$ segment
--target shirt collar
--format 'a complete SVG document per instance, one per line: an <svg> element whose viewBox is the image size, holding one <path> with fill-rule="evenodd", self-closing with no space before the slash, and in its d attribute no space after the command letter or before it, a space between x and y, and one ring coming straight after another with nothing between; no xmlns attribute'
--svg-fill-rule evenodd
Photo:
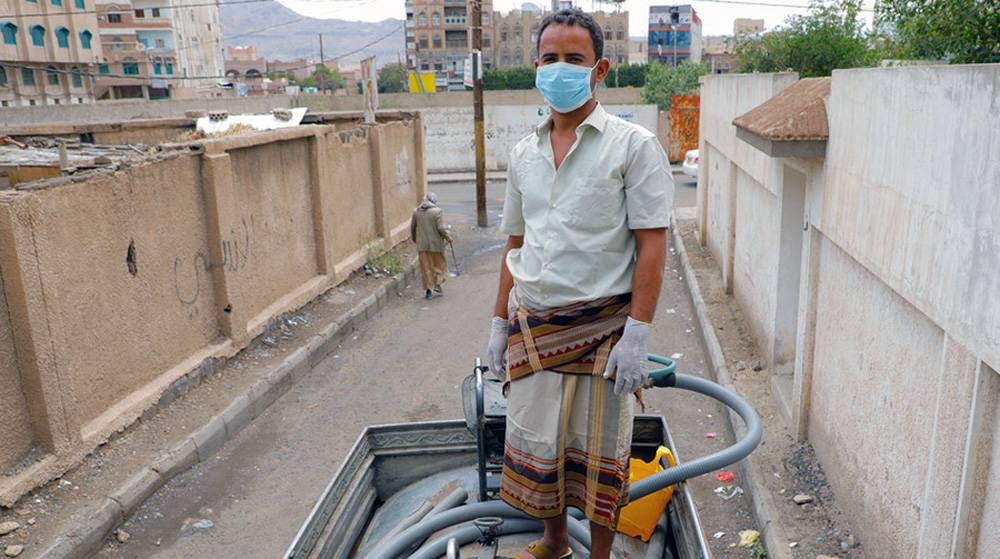
<svg viewBox="0 0 1000 559"><path fill-rule="evenodd" d="M602 133L604 132L608 119L607 113L603 108L602 104L598 102L593 110L577 128L577 130L585 126L589 126ZM551 114L535 128L536 135L540 138L550 130L552 119Z"/></svg>

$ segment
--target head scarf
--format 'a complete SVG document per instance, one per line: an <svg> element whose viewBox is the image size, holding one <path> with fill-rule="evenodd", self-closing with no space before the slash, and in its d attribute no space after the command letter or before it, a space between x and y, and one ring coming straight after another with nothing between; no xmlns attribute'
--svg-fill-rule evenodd
<svg viewBox="0 0 1000 559"><path fill-rule="evenodd" d="M419 209L423 210L427 210L433 207L436 207L437 200L437 196L432 192L428 192L424 197L420 204Z"/></svg>

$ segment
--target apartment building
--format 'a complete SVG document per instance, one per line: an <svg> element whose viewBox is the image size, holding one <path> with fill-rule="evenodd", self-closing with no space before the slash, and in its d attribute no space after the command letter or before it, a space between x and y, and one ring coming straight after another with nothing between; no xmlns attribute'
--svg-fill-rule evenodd
<svg viewBox="0 0 1000 559"><path fill-rule="evenodd" d="M101 55L101 46L97 38L97 20L91 9L90 0L0 0L0 36L0 106L52 105L94 102L93 70Z"/></svg>
<svg viewBox="0 0 1000 559"><path fill-rule="evenodd" d="M156 99L174 96L174 91L179 88L211 87L223 76L224 66L221 51L221 30L218 24L218 9L217 5L188 7L164 7L164 0L131 0L97 4L98 20L103 57L98 67L97 87L98 97L111 99L130 98Z"/></svg>
<svg viewBox="0 0 1000 559"><path fill-rule="evenodd" d="M658 62L674 66L686 60L697 63L701 62L702 54L702 23L694 8L690 5L655 5L649 7L648 30L648 46L647 53L650 62Z"/></svg>
<svg viewBox="0 0 1000 559"><path fill-rule="evenodd" d="M407 63L409 68L436 72L439 90L463 90L464 62L473 48L471 24L472 0L406 0L405 4L407 16L406 25ZM493 42L493 16L491 0L481 0L483 35L483 65L489 68L495 64Z"/></svg>
<svg viewBox="0 0 1000 559"><path fill-rule="evenodd" d="M533 4L524 4L520 10L513 10L506 14L495 12L493 20L495 66L501 68L532 64L537 58L537 47L538 31L546 13ZM599 11L592 14L604 32L604 54L613 64L629 62L628 11L612 13Z"/></svg>

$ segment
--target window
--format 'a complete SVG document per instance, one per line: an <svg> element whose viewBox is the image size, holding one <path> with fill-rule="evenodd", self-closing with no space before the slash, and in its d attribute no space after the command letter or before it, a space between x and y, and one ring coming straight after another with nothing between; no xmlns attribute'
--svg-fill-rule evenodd
<svg viewBox="0 0 1000 559"><path fill-rule="evenodd" d="M30 28L30 33L33 46L44 47L45 28L40 25L35 25Z"/></svg>
<svg viewBox="0 0 1000 559"><path fill-rule="evenodd" d="M506 42L508 39L508 35L507 31L501 31L500 38L500 39L502 42Z"/></svg>
<svg viewBox="0 0 1000 559"><path fill-rule="evenodd" d="M490 21L490 12L488 11L484 11L481 13L482 19L482 23L485 25L489 25Z"/></svg>
<svg viewBox="0 0 1000 559"><path fill-rule="evenodd" d="M165 48L165 43L164 39L155 39L155 44L156 48Z"/></svg>
<svg viewBox="0 0 1000 559"><path fill-rule="evenodd" d="M60 77L55 67L50 65L47 69L47 81L48 85L56 86L60 85Z"/></svg>
<svg viewBox="0 0 1000 559"><path fill-rule="evenodd" d="M418 25L422 26L426 26L427 24L427 17L425 12L422 11L418 13L417 20Z"/></svg>
<svg viewBox="0 0 1000 559"><path fill-rule="evenodd" d="M441 24L441 18L440 13L436 12L434 12L431 19L432 21L432 25L435 26L440 26Z"/></svg>
<svg viewBox="0 0 1000 559"><path fill-rule="evenodd" d="M144 9L135 9L134 11L136 19L141 18L145 18L145 16Z"/></svg>
<svg viewBox="0 0 1000 559"><path fill-rule="evenodd" d="M419 40L419 48L422 49L427 49L428 47L428 41L426 36L422 36Z"/></svg>
<svg viewBox="0 0 1000 559"><path fill-rule="evenodd" d="M442 44L440 35L435 35L433 38L433 47L436 48L441 48Z"/></svg>
<svg viewBox="0 0 1000 559"><path fill-rule="evenodd" d="M623 30L618 30L616 35L617 39L617 40L621 41L625 39Z"/></svg>
<svg viewBox="0 0 1000 559"><path fill-rule="evenodd" d="M104 74L105 75L110 74L110 68L108 64L99 64L98 66L98 70L100 74Z"/></svg>
<svg viewBox="0 0 1000 559"><path fill-rule="evenodd" d="M72 86L78 88L83 87L81 70L75 66L71 70L71 74Z"/></svg>
<svg viewBox="0 0 1000 559"><path fill-rule="evenodd" d="M21 81L23 85L28 86L34 86L35 82L34 71L29 68L21 68Z"/></svg>
<svg viewBox="0 0 1000 559"><path fill-rule="evenodd" d="M490 48L491 42L489 37L484 35L483 40L483 44L484 48Z"/></svg>
<svg viewBox="0 0 1000 559"><path fill-rule="evenodd" d="M91 49L92 34L89 30L85 30L80 32L80 39L81 45L83 49Z"/></svg>
<svg viewBox="0 0 1000 559"><path fill-rule="evenodd" d="M421 63L421 69L422 71L426 71L430 69L429 63L428 63L424 62L426 63Z"/></svg>
<svg viewBox="0 0 1000 559"><path fill-rule="evenodd" d="M59 48L69 49L69 31L66 27L61 27L56 30L56 34L57 44Z"/></svg>
<svg viewBox="0 0 1000 559"><path fill-rule="evenodd" d="M111 13L107 14L107 19L108 23L121 23L122 21L121 14L119 13Z"/></svg>
<svg viewBox="0 0 1000 559"><path fill-rule="evenodd" d="M17 26L10 22L6 22L0 27L0 31L2 31L3 39L4 44L9 44L13 45L17 43L16 42Z"/></svg>
<svg viewBox="0 0 1000 559"><path fill-rule="evenodd" d="M154 73L158 75L162 75L162 64L159 62L154 62Z"/></svg>
<svg viewBox="0 0 1000 559"><path fill-rule="evenodd" d="M7 74L6 75L6 70L4 67L0 66L0 87L7 87L8 83Z"/></svg>
<svg viewBox="0 0 1000 559"><path fill-rule="evenodd" d="M165 65L166 65L166 74L171 76L174 72L174 68L172 62L167 61Z"/></svg>
<svg viewBox="0 0 1000 559"><path fill-rule="evenodd" d="M62 0L51 0L53 6L61 6L62 4Z"/></svg>
<svg viewBox="0 0 1000 559"><path fill-rule="evenodd" d="M85 0L74 0L74 4L76 8L83 10L85 10L86 9Z"/></svg>
<svg viewBox="0 0 1000 559"><path fill-rule="evenodd" d="M442 72L443 70L443 64L439 63L435 63L434 65L434 69L438 72Z"/></svg>
<svg viewBox="0 0 1000 559"><path fill-rule="evenodd" d="M152 14L151 12L152 17L157 18L161 17L160 8L152 8L151 10Z"/></svg>
<svg viewBox="0 0 1000 559"><path fill-rule="evenodd" d="M609 41L612 40L612 32L610 31L605 31L604 33L604 37L605 41Z"/></svg>
<svg viewBox="0 0 1000 559"><path fill-rule="evenodd" d="M122 68L123 74L128 75L139 75L139 68L137 62L122 62Z"/></svg>

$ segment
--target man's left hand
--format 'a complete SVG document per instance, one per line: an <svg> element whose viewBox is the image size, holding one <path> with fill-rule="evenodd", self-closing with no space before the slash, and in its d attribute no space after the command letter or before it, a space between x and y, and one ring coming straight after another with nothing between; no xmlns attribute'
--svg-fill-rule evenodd
<svg viewBox="0 0 1000 559"><path fill-rule="evenodd" d="M604 379L609 379L615 373L615 394L619 396L633 393L640 388L646 376L645 363L647 356L647 341L651 328L650 324L628 317L622 336L610 353L604 374Z"/></svg>

